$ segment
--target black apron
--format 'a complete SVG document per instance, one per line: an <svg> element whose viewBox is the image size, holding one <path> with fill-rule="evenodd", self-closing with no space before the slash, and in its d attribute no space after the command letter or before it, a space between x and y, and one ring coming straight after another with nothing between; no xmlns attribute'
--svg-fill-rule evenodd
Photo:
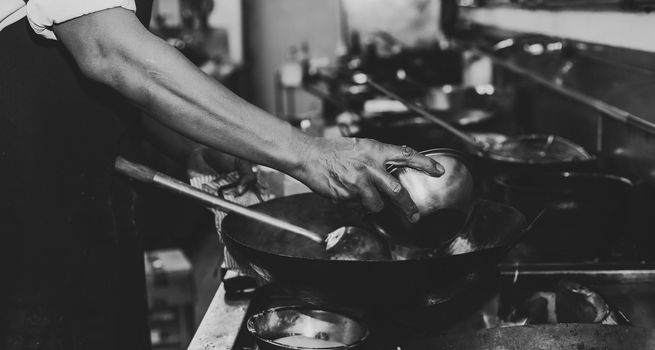
<svg viewBox="0 0 655 350"><path fill-rule="evenodd" d="M87 80L60 43L37 37L24 19L0 31L0 276L0 349L145 349L150 347L146 315L145 285L142 253L136 234L131 225L130 208L132 193L113 172L113 163L126 137L126 132L139 115L126 101L108 88ZM139 17L146 22L150 15L150 4L137 0Z"/></svg>

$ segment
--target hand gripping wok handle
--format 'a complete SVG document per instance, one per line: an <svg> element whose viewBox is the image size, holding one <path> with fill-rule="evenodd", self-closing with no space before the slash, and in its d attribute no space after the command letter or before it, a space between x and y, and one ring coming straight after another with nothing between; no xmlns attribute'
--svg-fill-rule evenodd
<svg viewBox="0 0 655 350"><path fill-rule="evenodd" d="M470 136L464 133L432 114L426 111L426 110L394 93L369 79L367 83L372 87L387 96L402 103L409 109L429 120L435 123L447 131L459 138L466 143L470 145L480 152L484 152L484 146L480 144Z"/></svg>
<svg viewBox="0 0 655 350"><path fill-rule="evenodd" d="M143 165L131 162L119 156L115 163L115 169L119 172L129 177L143 182L152 183L176 193L198 200L208 205L217 207L228 212L233 212L255 220L261 222L301 235L318 243L322 243L323 239L315 233L287 222L228 201L212 195L192 187L185 183L149 168Z"/></svg>

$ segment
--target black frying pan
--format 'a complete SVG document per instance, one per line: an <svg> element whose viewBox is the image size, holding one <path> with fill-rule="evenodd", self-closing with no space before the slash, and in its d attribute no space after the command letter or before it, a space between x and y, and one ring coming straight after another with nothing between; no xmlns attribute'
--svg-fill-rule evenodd
<svg viewBox="0 0 655 350"><path fill-rule="evenodd" d="M530 174L540 173L544 171L571 171L588 170L594 167L596 163L596 157L589 154L581 147L566 139L552 135L530 135L508 136L500 143L493 142L489 143L460 130L424 108L407 100L382 86L369 80L367 84L387 96L403 103L412 111L437 125L458 140L454 143L453 138L440 138L430 137L426 142L447 142L452 144L438 146L465 150L471 154L473 159L474 170L478 176L481 194L486 197L496 199L498 194L490 180L495 176L501 174L525 173ZM416 136L422 137L425 131L419 131L417 135L404 135L413 142L397 142L398 137L388 142L398 144L419 144ZM422 143L418 150L424 149Z"/></svg>
<svg viewBox="0 0 655 350"><path fill-rule="evenodd" d="M327 261L323 250L314 243L283 231L241 216L229 214L223 222L223 236L228 248L238 261L247 262L264 278L276 281L309 302L320 305L352 306L357 308L429 305L430 296L480 270L487 269L501 261L526 228L526 221L522 214L509 206L487 201L480 201L475 206L464 229L458 237L465 239L474 247L474 251L458 255L442 255L426 259L397 261ZM303 194L280 198L253 206L256 210L323 234L343 225L366 226L361 214L355 207L345 204L336 204L315 194Z"/></svg>
<svg viewBox="0 0 655 350"><path fill-rule="evenodd" d="M635 183L626 178L605 173L573 172L549 172L540 174L519 174L499 176L494 179L495 184L501 189L502 201L518 209L529 218L535 215L545 207L549 207L549 212L540 223L523 242L527 244L533 249L532 258L543 255L560 259L576 259L585 258L590 260L601 257L605 259L612 257L612 252L630 230L630 216Z"/></svg>
<svg viewBox="0 0 655 350"><path fill-rule="evenodd" d="M503 161L477 155L469 155L468 159L475 177L479 195L484 197L500 201L503 195L503 189L493 179L498 176L523 175L527 176L549 172L578 171L597 171L596 159L542 163L526 163ZM399 145L406 145L417 150L423 150L437 148L451 148L467 152L467 147L459 139L435 124L417 124L413 125L388 123L390 124L362 124L357 132L345 136L374 139L381 142Z"/></svg>

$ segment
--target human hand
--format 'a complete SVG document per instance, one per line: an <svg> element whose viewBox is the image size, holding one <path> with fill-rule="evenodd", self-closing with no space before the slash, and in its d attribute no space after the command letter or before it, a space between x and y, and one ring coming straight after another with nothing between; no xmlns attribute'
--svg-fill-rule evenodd
<svg viewBox="0 0 655 350"><path fill-rule="evenodd" d="M243 195L251 186L257 182L256 172L253 169L253 164L248 161L230 155L205 146L198 146L190 153L187 162L187 169L190 177L206 175L216 175L222 173L227 173L235 171L239 174L239 179L236 185L236 195Z"/></svg>
<svg viewBox="0 0 655 350"><path fill-rule="evenodd" d="M293 175L317 193L339 200L359 200L365 208L373 212L379 212L384 207L383 196L387 197L402 210L411 222L416 222L421 218L416 206L407 192L398 180L386 171L385 166L390 165L407 166L427 173L433 176L441 176L444 172L444 168L432 158L425 156L406 146L398 146L386 144L367 139L347 138L328 139L322 138L310 138L303 152L303 161L298 171Z"/></svg>

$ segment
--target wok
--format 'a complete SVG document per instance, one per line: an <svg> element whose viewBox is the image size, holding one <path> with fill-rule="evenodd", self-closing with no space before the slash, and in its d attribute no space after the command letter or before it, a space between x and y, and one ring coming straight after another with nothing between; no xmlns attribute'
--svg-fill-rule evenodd
<svg viewBox="0 0 655 350"><path fill-rule="evenodd" d="M507 137L499 143L495 142L489 143L482 139L462 131L421 106L407 100L373 81L369 80L367 84L387 96L403 103L412 111L437 125L459 141L445 147L463 149L472 155L475 171L478 175L481 192L485 197L497 199L498 193L491 180L495 175L511 173L539 173L545 171L564 171L587 170L593 168L596 162L596 158L588 153L581 147L570 141L554 135L535 135L531 134ZM447 142L453 142L451 137Z"/></svg>
<svg viewBox="0 0 655 350"><path fill-rule="evenodd" d="M467 159L476 180L477 192L483 197L499 201L503 199L503 187L493 180L498 176L542 174L546 172L593 171L597 169L595 158L584 160L564 162L534 163L535 164L504 161L478 155L468 155ZM417 150L424 150L436 148L451 148L466 152L468 148L460 139L446 131L436 124L399 125L361 125L357 132L344 134L344 136L375 139L381 142L398 145L406 145ZM483 133L471 133L473 137L480 140L498 138L499 134Z"/></svg>
<svg viewBox="0 0 655 350"><path fill-rule="evenodd" d="M534 325L515 327L493 328L475 332L452 334L430 339L413 342L400 347L404 350L428 350L452 349L483 350L494 349L515 350L532 349L565 350L590 350L594 349L615 350L629 349L634 350L655 349L655 330L631 326L624 326L588 324L555 324L553 325Z"/></svg>
<svg viewBox="0 0 655 350"><path fill-rule="evenodd" d="M517 208L529 218L535 215L545 207L549 207L549 213L540 220L540 224L521 242L535 251L525 259L534 259L541 255L563 259L570 258L586 258L591 259L601 257L608 258L630 226L630 214L634 183L626 178L605 173L575 172L551 173L524 175L519 174L495 177L495 182L501 189L503 202Z"/></svg>
<svg viewBox="0 0 655 350"><path fill-rule="evenodd" d="M467 144L473 153L484 157L506 162L531 164L538 163L545 164L555 162L582 160L587 160L593 158L583 148L563 138L553 135L531 135L509 136L500 143L486 143L479 140L449 124L438 116L431 113L423 107L408 100L368 79L368 84L385 95L402 103L410 110L438 125Z"/></svg>
<svg viewBox="0 0 655 350"><path fill-rule="evenodd" d="M523 214L508 206L493 202L480 200L474 206L464 227L455 239L466 240L470 245L468 252L456 255L438 254L430 258L398 261L341 261L327 260L323 251L313 242L272 227L232 213L223 220L223 234L226 245L237 261L248 264L264 279L286 286L289 292L312 304L323 306L351 306L361 310L366 308L430 305L430 295L480 270L485 270L501 261L527 228ZM340 226L367 226L363 213L351 204L336 204L315 194L301 194L277 199L252 206L256 210L298 225L303 225L314 232L327 233Z"/></svg>

